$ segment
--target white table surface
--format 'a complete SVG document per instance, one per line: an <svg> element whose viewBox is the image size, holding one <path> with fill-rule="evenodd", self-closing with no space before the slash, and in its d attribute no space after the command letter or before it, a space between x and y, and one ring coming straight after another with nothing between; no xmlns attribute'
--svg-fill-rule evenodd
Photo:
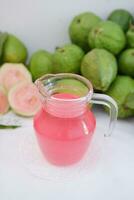
<svg viewBox="0 0 134 200"><path fill-rule="evenodd" d="M32 127L32 120L30 119L26 120L26 127L21 128L14 130L0 130L0 199L3 200L46 200L50 200L54 199L61 200L76 199L80 200L84 198L86 200L96 200L100 199L107 200L134 200L134 118L126 120L118 120L116 128L113 135L107 139L110 148L104 145L104 150L107 151L107 155L104 159L100 159L97 164L95 168L90 172L86 174L85 179L83 177L79 177L79 179L75 179L56 181L44 179L42 180L39 178L32 175L23 165L20 158L21 154L19 148L23 140L26 135L34 134ZM106 122L108 122L108 116L100 110L95 112L97 117L97 124L102 126L105 131L106 127Z"/></svg>

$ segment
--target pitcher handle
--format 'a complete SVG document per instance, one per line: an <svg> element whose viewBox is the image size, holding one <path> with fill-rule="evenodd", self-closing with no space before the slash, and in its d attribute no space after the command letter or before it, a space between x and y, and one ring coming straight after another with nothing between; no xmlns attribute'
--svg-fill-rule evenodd
<svg viewBox="0 0 134 200"><path fill-rule="evenodd" d="M118 111L118 107L116 102L109 96L104 94L94 93L91 100L89 101L94 104L99 104L104 105L108 107L110 112L110 120L108 130L106 134L103 135L106 136L110 136L112 133L114 129L117 119Z"/></svg>

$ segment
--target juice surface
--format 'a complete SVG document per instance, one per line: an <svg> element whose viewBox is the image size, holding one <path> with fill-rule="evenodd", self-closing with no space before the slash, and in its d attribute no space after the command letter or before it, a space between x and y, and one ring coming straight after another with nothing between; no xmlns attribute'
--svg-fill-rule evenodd
<svg viewBox="0 0 134 200"><path fill-rule="evenodd" d="M35 116L34 121L34 126L37 138L41 149L45 157L46 157L48 161L52 163L52 164L65 166L80 161L87 149L91 140L95 127L96 122L93 114L88 107L85 113L79 116L72 118L61 118L50 114L42 108L39 113ZM54 95L54 97L62 99L70 99L79 98L76 96L71 94L63 93ZM70 107L70 111L71 113L71 109ZM64 108L63 111L64 113Z"/></svg>

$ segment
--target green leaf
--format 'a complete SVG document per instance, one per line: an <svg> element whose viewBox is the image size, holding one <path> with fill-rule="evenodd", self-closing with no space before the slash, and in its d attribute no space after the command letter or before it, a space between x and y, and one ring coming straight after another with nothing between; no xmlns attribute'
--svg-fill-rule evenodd
<svg viewBox="0 0 134 200"><path fill-rule="evenodd" d="M14 125L0 125L0 129L15 129L20 127L22 126Z"/></svg>

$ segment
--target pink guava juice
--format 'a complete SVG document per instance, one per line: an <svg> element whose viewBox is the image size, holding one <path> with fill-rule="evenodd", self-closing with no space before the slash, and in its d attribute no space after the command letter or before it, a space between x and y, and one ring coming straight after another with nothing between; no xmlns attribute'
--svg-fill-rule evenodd
<svg viewBox="0 0 134 200"><path fill-rule="evenodd" d="M51 163L58 166L63 166L70 165L77 162L81 160L88 148L92 138L96 124L96 121L94 116L89 107L87 105L87 108L83 114L75 117L58 117L51 114L43 107L42 108L36 115L34 118L34 127L38 142L41 150L46 159ZM62 94L55 94L54 97L61 99L70 99L79 98L75 95L64 93L60 93ZM62 107L62 114L64 114L64 109L66 109L66 106L63 110L63 105ZM70 113L73 108L70 107Z"/></svg>

